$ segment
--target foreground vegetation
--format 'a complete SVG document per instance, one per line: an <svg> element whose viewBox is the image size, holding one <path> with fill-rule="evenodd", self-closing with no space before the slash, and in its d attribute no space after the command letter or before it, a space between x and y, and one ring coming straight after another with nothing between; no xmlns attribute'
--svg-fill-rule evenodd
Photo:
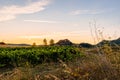
<svg viewBox="0 0 120 80"><path fill-rule="evenodd" d="M30 64L34 66L35 65L44 63L49 62L57 62L59 58L60 59L64 61L68 61L74 59L74 58L82 56L82 55L78 49L74 47L66 46L43 46L41 47L30 47L14 48L0 48L0 67L11 66L16 67L23 66L27 64Z"/></svg>
<svg viewBox="0 0 120 80"><path fill-rule="evenodd" d="M1 51L0 62L1 66L0 71L0 80L120 80L120 51L119 47L114 48L106 45L102 47L88 48L79 48L67 46L49 46L39 47L19 48L1 48L0 51ZM14 67L12 68L7 68L5 67L9 65L10 66L11 65Z"/></svg>

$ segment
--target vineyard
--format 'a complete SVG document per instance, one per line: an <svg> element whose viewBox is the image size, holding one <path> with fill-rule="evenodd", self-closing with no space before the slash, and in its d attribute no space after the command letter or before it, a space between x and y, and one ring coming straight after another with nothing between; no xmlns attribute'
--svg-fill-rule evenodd
<svg viewBox="0 0 120 80"><path fill-rule="evenodd" d="M98 48L79 48L71 46L42 46L36 47L38 46L24 47L0 47L0 80L91 80L120 80L120 55L119 47L114 48L110 46L106 46L106 45L103 47L99 47L100 51L101 52L98 52Z"/></svg>
<svg viewBox="0 0 120 80"><path fill-rule="evenodd" d="M64 61L68 61L78 57L82 56L82 55L79 49L74 47L66 46L44 46L40 47L29 47L13 48L0 48L0 67L11 66L15 67L22 66L26 65L27 64L35 65L44 63L49 62L57 62L58 60L59 59Z"/></svg>

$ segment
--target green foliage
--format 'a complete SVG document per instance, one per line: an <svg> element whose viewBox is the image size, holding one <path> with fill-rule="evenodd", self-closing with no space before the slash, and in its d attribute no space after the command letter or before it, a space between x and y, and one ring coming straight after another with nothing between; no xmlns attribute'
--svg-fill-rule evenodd
<svg viewBox="0 0 120 80"><path fill-rule="evenodd" d="M44 39L43 41L44 45L47 45L47 39Z"/></svg>
<svg viewBox="0 0 120 80"><path fill-rule="evenodd" d="M0 48L0 65L8 66L12 65L10 66L22 66L27 64L25 63L28 63L34 65L35 65L47 62L57 62L59 58L60 59L64 61L68 61L81 56L81 54L79 50L80 49L74 48L76 47L64 46L44 46L42 47L28 47L24 48L26 47L22 48Z"/></svg>
<svg viewBox="0 0 120 80"><path fill-rule="evenodd" d="M51 44L49 45L54 45L54 40L52 38L49 43Z"/></svg>

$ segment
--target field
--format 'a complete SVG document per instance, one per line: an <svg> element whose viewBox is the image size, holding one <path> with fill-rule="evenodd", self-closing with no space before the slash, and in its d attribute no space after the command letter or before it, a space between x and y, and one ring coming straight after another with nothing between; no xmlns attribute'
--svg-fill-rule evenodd
<svg viewBox="0 0 120 80"><path fill-rule="evenodd" d="M70 46L45 46L37 47L33 46L35 47L4 47L6 48L2 47L0 49L0 80L120 80L120 54L119 47L114 48L109 46L98 47L90 48L82 48Z"/></svg>

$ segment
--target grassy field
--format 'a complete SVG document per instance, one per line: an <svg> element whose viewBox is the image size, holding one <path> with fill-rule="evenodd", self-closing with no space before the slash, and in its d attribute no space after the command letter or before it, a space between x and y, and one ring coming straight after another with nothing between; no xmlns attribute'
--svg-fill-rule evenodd
<svg viewBox="0 0 120 80"><path fill-rule="evenodd" d="M109 46L98 47L90 48L80 48L68 46L44 46L40 47L35 47L9 48L0 48L0 80L120 80L120 52L119 47L114 48Z"/></svg>

